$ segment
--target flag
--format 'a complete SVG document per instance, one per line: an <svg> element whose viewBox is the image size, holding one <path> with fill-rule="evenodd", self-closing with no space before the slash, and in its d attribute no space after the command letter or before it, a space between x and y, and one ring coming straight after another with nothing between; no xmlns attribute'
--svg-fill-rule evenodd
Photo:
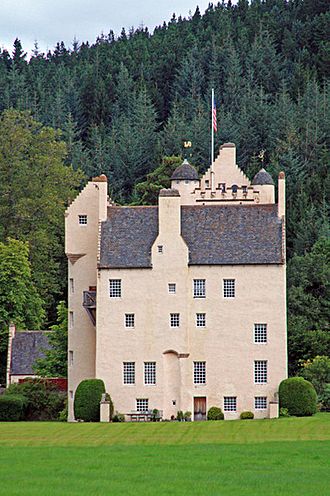
<svg viewBox="0 0 330 496"><path fill-rule="evenodd" d="M212 124L214 132L217 132L217 118L216 105L213 99L212 106Z"/></svg>

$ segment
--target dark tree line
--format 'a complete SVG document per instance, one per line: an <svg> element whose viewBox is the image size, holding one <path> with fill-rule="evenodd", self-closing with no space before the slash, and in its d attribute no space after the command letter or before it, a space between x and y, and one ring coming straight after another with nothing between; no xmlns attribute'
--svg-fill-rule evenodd
<svg viewBox="0 0 330 496"><path fill-rule="evenodd" d="M210 164L210 88L215 87L218 115L217 146L228 140L237 144L238 164L250 177L260 168L259 151L265 149L265 164L275 180L279 170L285 170L287 178L289 282L289 295L294 294L294 302L289 303L289 327L291 336L300 329L305 340L306 330L327 333L327 319L319 319L320 311L311 318L303 305L297 305L296 298L305 298L315 291L315 284L299 284L291 276L294 270L304 271L308 263L297 263L319 249L328 234L329 200L330 182L327 168L329 161L329 77L330 59L329 36L330 14L328 0L239 0L235 6L229 1L210 5L202 16L198 8L189 19L173 16L170 21L156 28L152 34L145 28L133 29L116 37L113 32L99 36L94 44L74 42L70 48L60 41L52 52L41 53L36 46L29 61L19 39L15 40L12 56L5 50L0 51L0 113L9 108L31 111L33 117L45 125L60 129L67 148L65 163L83 171L88 177L104 172L109 178L112 198L121 203L140 202L156 194L148 195L148 184L154 182L160 163L162 176L167 165L161 158L182 155L182 140L192 140L191 160L202 173ZM323 272L319 274L320 297L326 299L328 282ZM303 353L298 350L291 358L294 372Z"/></svg>

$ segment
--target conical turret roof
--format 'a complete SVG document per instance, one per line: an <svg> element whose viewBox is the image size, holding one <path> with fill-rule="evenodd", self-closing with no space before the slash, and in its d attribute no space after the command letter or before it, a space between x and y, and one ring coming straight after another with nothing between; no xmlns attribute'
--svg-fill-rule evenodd
<svg viewBox="0 0 330 496"><path fill-rule="evenodd" d="M197 171L189 162L188 162L186 158L181 165L176 168L171 177L172 180L197 180L199 179Z"/></svg>
<svg viewBox="0 0 330 496"><path fill-rule="evenodd" d="M254 177L251 184L254 185L274 185L273 179L272 178L268 172L263 168L254 176Z"/></svg>

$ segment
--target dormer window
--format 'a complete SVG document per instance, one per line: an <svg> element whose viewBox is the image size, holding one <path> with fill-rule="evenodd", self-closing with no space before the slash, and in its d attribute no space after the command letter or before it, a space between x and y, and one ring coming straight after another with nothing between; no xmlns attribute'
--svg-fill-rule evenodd
<svg viewBox="0 0 330 496"><path fill-rule="evenodd" d="M83 225L81 226L87 225L88 218L87 215L83 214L79 214L81 215L78 215L78 221L79 225Z"/></svg>
<svg viewBox="0 0 330 496"><path fill-rule="evenodd" d="M209 188L209 180L205 180L205 187L208 188Z"/></svg>

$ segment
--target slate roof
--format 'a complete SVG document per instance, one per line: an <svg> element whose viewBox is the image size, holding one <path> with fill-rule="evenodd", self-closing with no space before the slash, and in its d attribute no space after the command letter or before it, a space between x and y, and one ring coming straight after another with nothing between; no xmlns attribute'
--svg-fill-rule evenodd
<svg viewBox="0 0 330 496"><path fill-rule="evenodd" d="M48 341L48 335L50 331L17 331L12 341L11 368L11 375L35 375L33 368L36 360L44 357L43 349L50 349L50 345Z"/></svg>
<svg viewBox="0 0 330 496"><path fill-rule="evenodd" d="M171 177L171 180L197 180L199 179L197 171L189 162L185 159L183 163L175 169Z"/></svg>
<svg viewBox="0 0 330 496"><path fill-rule="evenodd" d="M254 176L254 177L251 184L254 185L274 185L273 179L272 178L268 172L263 168Z"/></svg>
<svg viewBox="0 0 330 496"><path fill-rule="evenodd" d="M277 205L254 205L248 206L240 205L181 206L181 234L189 249L189 265L268 264L282 264L282 222L277 215ZM108 212L108 220L102 223L99 268L151 268L151 248L158 234L158 207L109 207Z"/></svg>

